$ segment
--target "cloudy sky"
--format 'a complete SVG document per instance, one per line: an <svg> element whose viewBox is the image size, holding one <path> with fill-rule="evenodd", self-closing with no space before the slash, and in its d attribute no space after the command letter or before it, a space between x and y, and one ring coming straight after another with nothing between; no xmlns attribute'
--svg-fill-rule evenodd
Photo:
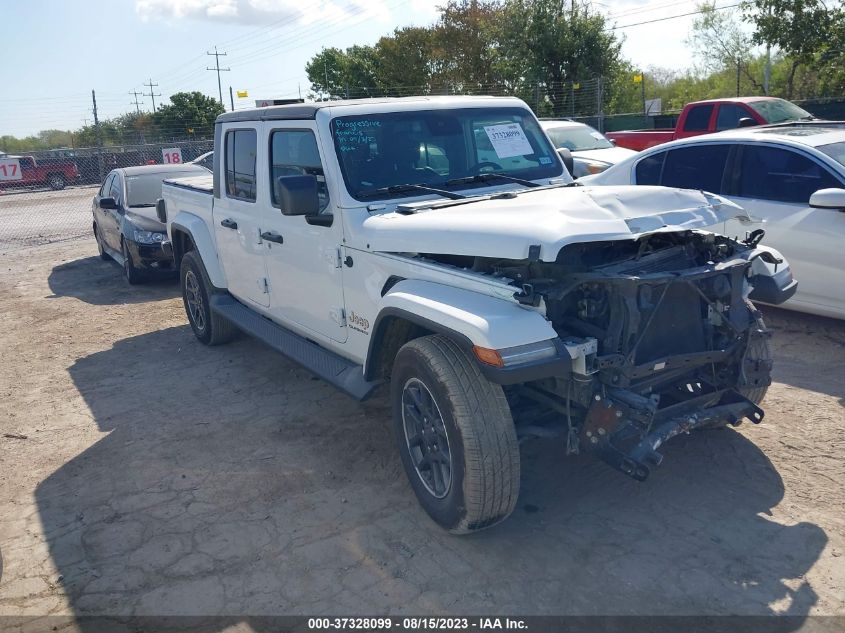
<svg viewBox="0 0 845 633"><path fill-rule="evenodd" d="M236 107L251 104L255 98L294 97L307 92L309 85L303 69L306 61L323 47L371 43L398 26L431 24L436 18L436 8L443 0L173 0L29 0L25 2L4 2L0 30L5 62L0 65L0 134L24 135L48 128L72 129L91 121L91 89L96 89L101 119L135 109L133 91L137 91L141 109L151 109L150 88L142 84L153 81L157 104L176 91L197 90L217 97L216 73L205 70L215 59L205 54L216 47L228 55L221 58L221 66L232 69L222 74L224 96L228 108L228 88L250 91L248 99L236 99ZM639 24L694 11L696 0L603 0L594 4L625 37L624 54L637 65L687 68L692 62L684 43L693 18L689 17Z"/></svg>

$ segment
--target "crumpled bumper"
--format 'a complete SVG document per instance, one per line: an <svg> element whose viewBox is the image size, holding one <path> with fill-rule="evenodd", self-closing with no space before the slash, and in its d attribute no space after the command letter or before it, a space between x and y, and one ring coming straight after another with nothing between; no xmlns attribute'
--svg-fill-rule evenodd
<svg viewBox="0 0 845 633"><path fill-rule="evenodd" d="M589 409L581 435L581 447L594 453L608 464L637 480L644 481L649 475L652 468L660 465L663 457L658 451L659 447L677 435L725 421L736 426L745 418L758 425L763 419L764 413L762 409L733 389L689 400L680 405L657 411L656 401L621 390L609 390L607 398L598 398ZM710 401L709 406L702 407L700 401L703 397Z"/></svg>

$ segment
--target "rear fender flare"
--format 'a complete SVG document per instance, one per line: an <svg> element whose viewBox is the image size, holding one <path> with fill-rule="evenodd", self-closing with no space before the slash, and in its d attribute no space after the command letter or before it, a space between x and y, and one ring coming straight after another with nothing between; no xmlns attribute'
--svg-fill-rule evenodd
<svg viewBox="0 0 845 633"><path fill-rule="evenodd" d="M189 237L193 243L201 258L212 283L216 288L223 289L228 288L225 273L218 259L215 242L206 222L198 216L189 212L179 211L169 225L169 235L173 245L173 252L176 265L180 264L184 252L181 246L181 240L176 239L176 234L181 232Z"/></svg>

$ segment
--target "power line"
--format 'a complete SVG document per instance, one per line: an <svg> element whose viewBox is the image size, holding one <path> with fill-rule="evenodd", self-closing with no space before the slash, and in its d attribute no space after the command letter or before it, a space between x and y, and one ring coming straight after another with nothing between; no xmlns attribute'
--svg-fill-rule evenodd
<svg viewBox="0 0 845 633"><path fill-rule="evenodd" d="M700 9L695 11L677 15L654 19L646 21L613 27L609 30L615 30L654 23L701 14L710 9ZM718 7L713 7L712 10L722 10L741 6L742 3L738 3L734 4Z"/></svg>
<svg viewBox="0 0 845 633"><path fill-rule="evenodd" d="M215 68L208 68L205 70L212 71L216 70L217 76L219 95L220 102L225 110L225 105L223 101L222 91L222 87L220 75L220 71L230 71L230 68L220 68L219 63L219 57L228 55L225 53L218 53L216 45L213 53L207 51L207 55L215 57Z"/></svg>
<svg viewBox="0 0 845 633"><path fill-rule="evenodd" d="M152 100L152 110L154 114L156 111L155 100L155 96L161 96L161 93L154 93L153 87L158 87L159 84L154 84L150 78L150 82L142 85L150 87L150 93L141 93L145 96L150 96Z"/></svg>

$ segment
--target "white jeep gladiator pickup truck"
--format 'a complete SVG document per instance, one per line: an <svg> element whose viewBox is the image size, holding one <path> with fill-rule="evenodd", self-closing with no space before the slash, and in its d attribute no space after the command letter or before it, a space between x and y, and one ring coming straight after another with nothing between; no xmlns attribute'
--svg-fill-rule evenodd
<svg viewBox="0 0 845 633"><path fill-rule="evenodd" d="M640 481L663 459L657 448L679 432L763 418L759 404L769 384L771 367L766 330L749 297L779 304L796 289L790 270L776 251L759 246L760 232L740 242L703 230L743 211L717 195L656 187L585 187L575 185L529 107L516 98L423 97L278 106L226 113L216 120L213 175L167 182L157 212L166 223L190 325L202 344L226 343L236 328L255 336L355 398L365 399L379 383L389 382L396 442L413 491L434 522L455 533L469 533L506 519L518 501L521 438L559 435L565 453L591 452Z"/></svg>

